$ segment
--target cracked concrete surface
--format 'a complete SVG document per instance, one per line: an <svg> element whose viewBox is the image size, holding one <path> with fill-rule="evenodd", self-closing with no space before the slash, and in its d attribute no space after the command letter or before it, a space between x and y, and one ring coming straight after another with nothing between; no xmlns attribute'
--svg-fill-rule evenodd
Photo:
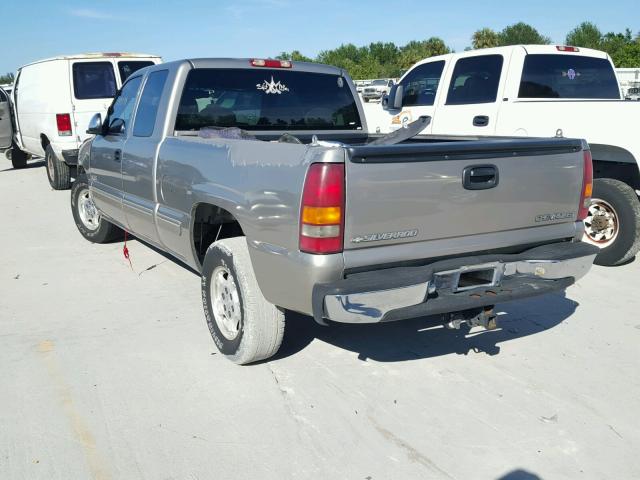
<svg viewBox="0 0 640 480"><path fill-rule="evenodd" d="M640 331L639 262L613 269L598 268L566 293L499 306L501 328L491 332L446 331L428 318L386 325L319 327L306 317L288 313L285 342L277 359L250 367L236 367L216 352L201 311L199 277L134 239L128 243L135 272L122 257L122 244L93 245L80 238L70 215L69 192L50 191L42 164L17 172L7 162L0 173L0 386L0 479L276 479L303 478L378 479L455 478L510 479L640 478L640 421L637 414L640 397Z"/></svg>

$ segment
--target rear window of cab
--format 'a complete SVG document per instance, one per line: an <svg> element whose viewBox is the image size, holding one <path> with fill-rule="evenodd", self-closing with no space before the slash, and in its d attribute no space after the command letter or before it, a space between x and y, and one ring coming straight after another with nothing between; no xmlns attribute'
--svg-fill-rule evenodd
<svg viewBox="0 0 640 480"><path fill-rule="evenodd" d="M584 56L560 54L528 54L525 59L518 97L523 98L590 99L620 99L620 92L613 68L609 60Z"/></svg>

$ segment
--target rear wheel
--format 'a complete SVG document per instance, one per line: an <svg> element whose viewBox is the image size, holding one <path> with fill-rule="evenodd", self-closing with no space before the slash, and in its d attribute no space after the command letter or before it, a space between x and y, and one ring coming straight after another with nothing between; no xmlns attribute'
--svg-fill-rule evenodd
<svg viewBox="0 0 640 480"><path fill-rule="evenodd" d="M70 168L66 163L58 158L50 145L47 145L45 152L45 160L48 180L52 188L56 190L65 190L70 188L71 182Z"/></svg>
<svg viewBox="0 0 640 480"><path fill-rule="evenodd" d="M213 339L220 352L233 362L239 364L246 364L269 358L277 352L281 344L284 332L284 313L264 298L257 282L251 262L245 236L220 240L212 244L207 251L202 269L202 297L206 320Z"/></svg>
<svg viewBox="0 0 640 480"><path fill-rule="evenodd" d="M634 190L626 184L620 181L612 179L595 179L593 193L588 215L584 222L585 226L584 241L598 246L601 250L597 256L594 263L605 266L613 266L622 264L633 258L640 249L640 202Z"/></svg>
<svg viewBox="0 0 640 480"><path fill-rule="evenodd" d="M94 243L106 243L116 239L122 234L122 230L102 217L94 204L85 175L79 175L73 185L71 192L71 208L75 223L82 236L86 239Z"/></svg>

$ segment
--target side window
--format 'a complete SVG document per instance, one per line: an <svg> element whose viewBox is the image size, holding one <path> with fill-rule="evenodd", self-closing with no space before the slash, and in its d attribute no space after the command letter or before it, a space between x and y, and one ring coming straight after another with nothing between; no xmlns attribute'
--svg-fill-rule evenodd
<svg viewBox="0 0 640 480"><path fill-rule="evenodd" d="M116 82L112 62L75 62L72 67L73 75L73 82L74 94L76 99L90 99L113 98L116 93Z"/></svg>
<svg viewBox="0 0 640 480"><path fill-rule="evenodd" d="M128 127L135 103L135 101L141 82L141 77L139 76L128 80L118 94L109 110L107 121L108 127L112 134L117 132L110 130L116 130L118 123L121 123L121 131L116 133L124 133Z"/></svg>
<svg viewBox="0 0 640 480"><path fill-rule="evenodd" d="M420 65L415 68L402 80L401 84L403 87L403 97L402 106L430 106L434 104L435 98L445 62L444 60Z"/></svg>
<svg viewBox="0 0 640 480"><path fill-rule="evenodd" d="M168 74L167 70L155 71L149 75L142 92L136 114L133 130L133 135L139 137L150 137L153 133L159 104L161 96Z"/></svg>
<svg viewBox="0 0 640 480"><path fill-rule="evenodd" d="M118 67L121 79L123 83L127 80L129 76L136 72L138 70L145 67L153 65L154 63L150 61L118 61Z"/></svg>
<svg viewBox="0 0 640 480"><path fill-rule="evenodd" d="M502 55L487 55L464 58L457 61L455 66L448 93L446 105L452 105L471 104L492 103L496 101L502 68L503 63L503 59Z"/></svg>

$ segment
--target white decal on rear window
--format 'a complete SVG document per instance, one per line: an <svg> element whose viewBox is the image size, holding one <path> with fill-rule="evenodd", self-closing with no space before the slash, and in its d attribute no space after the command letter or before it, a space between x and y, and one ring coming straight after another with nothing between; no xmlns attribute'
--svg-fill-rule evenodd
<svg viewBox="0 0 640 480"><path fill-rule="evenodd" d="M288 87L287 87L279 81L276 83L272 75L270 83L266 80L264 80L263 83L256 85L258 90L263 90L267 94L281 94L289 91Z"/></svg>

